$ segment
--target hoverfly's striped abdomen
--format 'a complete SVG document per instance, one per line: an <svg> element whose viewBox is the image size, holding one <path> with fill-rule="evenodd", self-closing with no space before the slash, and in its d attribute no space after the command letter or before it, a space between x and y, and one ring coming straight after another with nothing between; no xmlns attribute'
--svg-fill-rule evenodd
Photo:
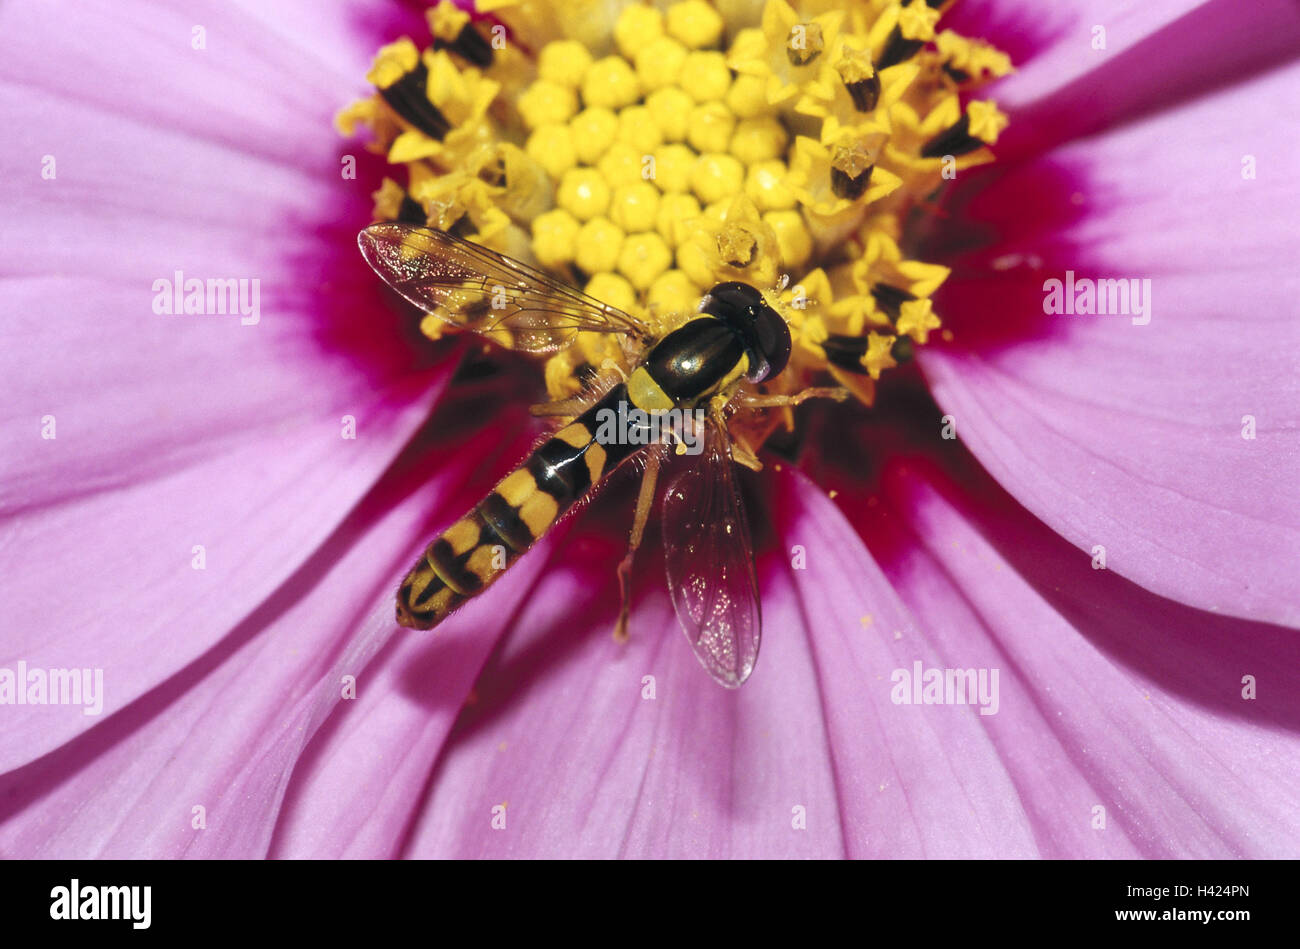
<svg viewBox="0 0 1300 949"><path fill-rule="evenodd" d="M522 465L505 477L483 501L433 542L405 578L398 592L397 620L402 626L430 629L463 602L487 588L601 478L629 456L637 446L596 442L597 412L629 398L625 387L621 384L534 451Z"/></svg>
<svg viewBox="0 0 1300 949"><path fill-rule="evenodd" d="M628 408L652 414L697 404L740 376L750 364L742 339L734 328L718 317L696 317L663 338L628 377L532 453L525 463L502 480L493 491L468 514L435 540L403 581L398 593L397 620L406 627L430 629L466 600L484 590L605 475L646 444L644 440L622 437L596 439L608 412L620 419L626 435Z"/></svg>

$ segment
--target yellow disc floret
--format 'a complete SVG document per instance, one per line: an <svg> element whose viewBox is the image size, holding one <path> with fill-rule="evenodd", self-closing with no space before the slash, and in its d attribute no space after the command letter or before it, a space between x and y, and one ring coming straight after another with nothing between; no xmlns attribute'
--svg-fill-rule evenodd
<svg viewBox="0 0 1300 949"><path fill-rule="evenodd" d="M712 5L702 0L684 0L669 7L666 16L666 28L668 33L692 49L697 49L715 46L719 42L725 26L721 15Z"/></svg>
<svg viewBox="0 0 1300 949"><path fill-rule="evenodd" d="M614 27L614 39L620 53L626 59L630 60L634 59L638 51L663 35L664 21L662 12L656 8L637 4L633 4L626 7L620 15Z"/></svg>
<svg viewBox="0 0 1300 949"><path fill-rule="evenodd" d="M697 102L725 99L731 85L731 71L727 65L725 56L721 52L698 50L688 53L683 62L678 78L679 86Z"/></svg>
<svg viewBox="0 0 1300 949"><path fill-rule="evenodd" d="M585 109L576 115L569 124L574 149L577 156L582 163L593 166L616 139L619 131L619 123L617 114L609 109L601 107L594 107Z"/></svg>
<svg viewBox="0 0 1300 949"><path fill-rule="evenodd" d="M694 104L693 98L677 86L665 86L650 93L646 98L645 105L663 140L669 142L679 142L684 140L688 131L689 113Z"/></svg>
<svg viewBox="0 0 1300 949"><path fill-rule="evenodd" d="M744 167L733 155L718 153L710 153L701 156L696 162L691 175L691 188L701 202L708 204L726 199L741 192L744 179Z"/></svg>
<svg viewBox="0 0 1300 949"><path fill-rule="evenodd" d="M627 232L647 231L655 228L660 202L660 191L647 181L639 181L631 184L621 185L614 191L610 209L610 218Z"/></svg>
<svg viewBox="0 0 1300 949"><path fill-rule="evenodd" d="M588 106L602 106L616 109L638 102L641 96L641 83L631 65L620 56L609 56L595 62L588 68L582 82L581 89L583 100Z"/></svg>
<svg viewBox="0 0 1300 949"><path fill-rule="evenodd" d="M712 101L700 104L691 110L688 117L687 143L698 152L724 152L728 149L736 123L735 116L722 101Z"/></svg>
<svg viewBox="0 0 1300 949"><path fill-rule="evenodd" d="M563 40L547 44L540 52L538 59L538 71L539 81L549 82L577 90L581 86L587 71L594 61L592 55L582 43L572 40Z"/></svg>
<svg viewBox="0 0 1300 949"><path fill-rule="evenodd" d="M606 218L598 217L584 224L577 235L575 261L582 270L590 274L612 271L617 268L625 232Z"/></svg>
<svg viewBox="0 0 1300 949"><path fill-rule="evenodd" d="M556 209L539 215L532 221L533 250L539 262L545 267L559 269L574 260L578 235L582 225L580 221L565 209Z"/></svg>
<svg viewBox="0 0 1300 949"><path fill-rule="evenodd" d="M526 153L543 167L552 179L558 180L567 171L577 165L578 157L574 142L574 137L569 127L562 125L541 125L530 134L525 147Z"/></svg>
<svg viewBox="0 0 1300 949"><path fill-rule="evenodd" d="M565 173L557 189L556 198L558 205L569 212L580 221L586 221L605 213L608 208L611 197L611 189L606 179L597 170L588 168L576 168Z"/></svg>
<svg viewBox="0 0 1300 949"><path fill-rule="evenodd" d="M656 232L630 234L622 244L617 269L640 291L647 290L659 276L669 268L673 261L673 255L664 240Z"/></svg>
<svg viewBox="0 0 1300 949"><path fill-rule="evenodd" d="M644 89L649 91L671 86L676 86L682 69L689 52L687 48L678 41L670 37L660 36L638 49L634 58L636 75Z"/></svg>

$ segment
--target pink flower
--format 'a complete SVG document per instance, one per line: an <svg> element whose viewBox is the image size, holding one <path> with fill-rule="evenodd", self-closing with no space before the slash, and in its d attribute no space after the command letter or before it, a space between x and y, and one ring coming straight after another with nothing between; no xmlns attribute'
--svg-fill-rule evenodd
<svg viewBox="0 0 1300 949"><path fill-rule="evenodd" d="M800 460L749 479L767 636L757 672L734 694L713 686L681 640L648 545L627 647L610 641L630 495L611 489L434 634L400 632L392 621L394 584L430 535L462 513L527 449L533 431L522 408L537 388L521 359L448 385L465 342L429 347L410 337L355 250L354 232L369 220L370 165L351 180L330 117L355 94L376 46L423 27L418 15L358 1L325 18L309 3L217 5L198 13L137 4L8 4L0 9L0 97L7 120L2 300L5 464L0 474L0 569L8 596L0 630L0 670L102 669L102 706L0 703L0 853L22 856L1296 856L1300 851L1295 775L1300 769L1300 504L1296 499L1295 115L1300 19L1288 2L1034 4L962 0L943 23L1007 47L1020 70L996 89L1010 122L994 165L964 178L936 225L930 255L955 268L940 300L954 340L918 350L919 372L883 385L875 409L809 413ZM1044 314L1045 282L1149 279L1149 321ZM996 711L902 703L919 668L998 670ZM188 277L259 281L237 316L156 313L158 292Z"/></svg>

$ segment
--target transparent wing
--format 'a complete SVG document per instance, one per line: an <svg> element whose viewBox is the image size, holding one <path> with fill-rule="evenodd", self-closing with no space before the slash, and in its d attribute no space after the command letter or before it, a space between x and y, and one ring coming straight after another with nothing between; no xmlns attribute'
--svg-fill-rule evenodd
<svg viewBox="0 0 1300 949"><path fill-rule="evenodd" d="M663 501L663 525L668 583L676 614L700 662L713 678L726 688L737 688L748 678L756 663L761 638L761 614L749 532L742 501L734 481L729 442L726 432L711 422L707 424L703 454L668 486Z"/></svg>
<svg viewBox="0 0 1300 949"><path fill-rule="evenodd" d="M482 246L438 230L400 222L374 224L358 233L358 242L363 257L383 280L412 304L457 327L480 333L509 348L536 353L552 352L568 345L579 331L626 334L643 341L649 337L645 325L628 314L603 303L534 268Z"/></svg>

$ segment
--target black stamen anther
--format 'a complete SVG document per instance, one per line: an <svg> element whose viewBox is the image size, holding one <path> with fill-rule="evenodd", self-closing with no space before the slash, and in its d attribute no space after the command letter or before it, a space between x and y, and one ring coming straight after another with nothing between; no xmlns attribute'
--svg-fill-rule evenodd
<svg viewBox="0 0 1300 949"><path fill-rule="evenodd" d="M943 70L953 81L959 84L967 82L971 79L971 75L964 71L953 67L945 63Z"/></svg>
<svg viewBox="0 0 1300 949"><path fill-rule="evenodd" d="M871 294L878 304L892 320L897 320L900 314L902 303L918 298L912 293L904 289L883 283L877 283L871 289Z"/></svg>
<svg viewBox="0 0 1300 949"><path fill-rule="evenodd" d="M908 60L918 52L925 43L920 40L913 40L904 38L899 27L895 26L885 45L880 58L876 65L877 70L886 68Z"/></svg>
<svg viewBox="0 0 1300 949"><path fill-rule="evenodd" d="M447 233L459 238L469 239L477 232L468 214L462 214L450 228L446 228Z"/></svg>
<svg viewBox="0 0 1300 949"><path fill-rule="evenodd" d="M403 198L399 207L397 219L399 222L423 225L427 223L427 217L422 205L407 194Z"/></svg>
<svg viewBox="0 0 1300 949"><path fill-rule="evenodd" d="M878 73L874 73L871 77L858 81L845 83L846 88L853 101L855 109L860 112L870 112L876 107L881 91L881 85Z"/></svg>
<svg viewBox="0 0 1300 949"><path fill-rule="evenodd" d="M984 142L969 134L969 114L963 114L961 118L951 127L935 136L923 146L920 153L922 157L933 158L949 155L953 156L966 154L984 146Z"/></svg>
<svg viewBox="0 0 1300 949"><path fill-rule="evenodd" d="M506 187L506 172L504 158L497 156L496 158L483 165L478 172L478 178L488 185L495 187Z"/></svg>
<svg viewBox="0 0 1300 949"><path fill-rule="evenodd" d="M839 198L854 200L858 198L867 190L874 165L869 165L856 175L851 175L832 165L830 171L832 192Z"/></svg>
<svg viewBox="0 0 1300 949"><path fill-rule="evenodd" d="M386 103L400 116L413 126L436 140L442 140L452 126L427 97L428 70L422 62L416 68L387 87L378 91Z"/></svg>
<svg viewBox="0 0 1300 949"><path fill-rule="evenodd" d="M830 163L830 174L832 191L838 197L851 200L860 197L867 189L874 166L874 155L860 142L846 142L835 146Z"/></svg>
<svg viewBox="0 0 1300 949"><path fill-rule="evenodd" d="M860 361L868 347L867 336L854 336L838 334L830 334L821 344L829 363L845 371L860 375L866 375L867 371Z"/></svg>
<svg viewBox="0 0 1300 949"><path fill-rule="evenodd" d="M487 39L471 24L466 24L461 30L454 41L450 42L434 37L434 49L448 49L480 68L487 68L493 62L493 50Z"/></svg>

